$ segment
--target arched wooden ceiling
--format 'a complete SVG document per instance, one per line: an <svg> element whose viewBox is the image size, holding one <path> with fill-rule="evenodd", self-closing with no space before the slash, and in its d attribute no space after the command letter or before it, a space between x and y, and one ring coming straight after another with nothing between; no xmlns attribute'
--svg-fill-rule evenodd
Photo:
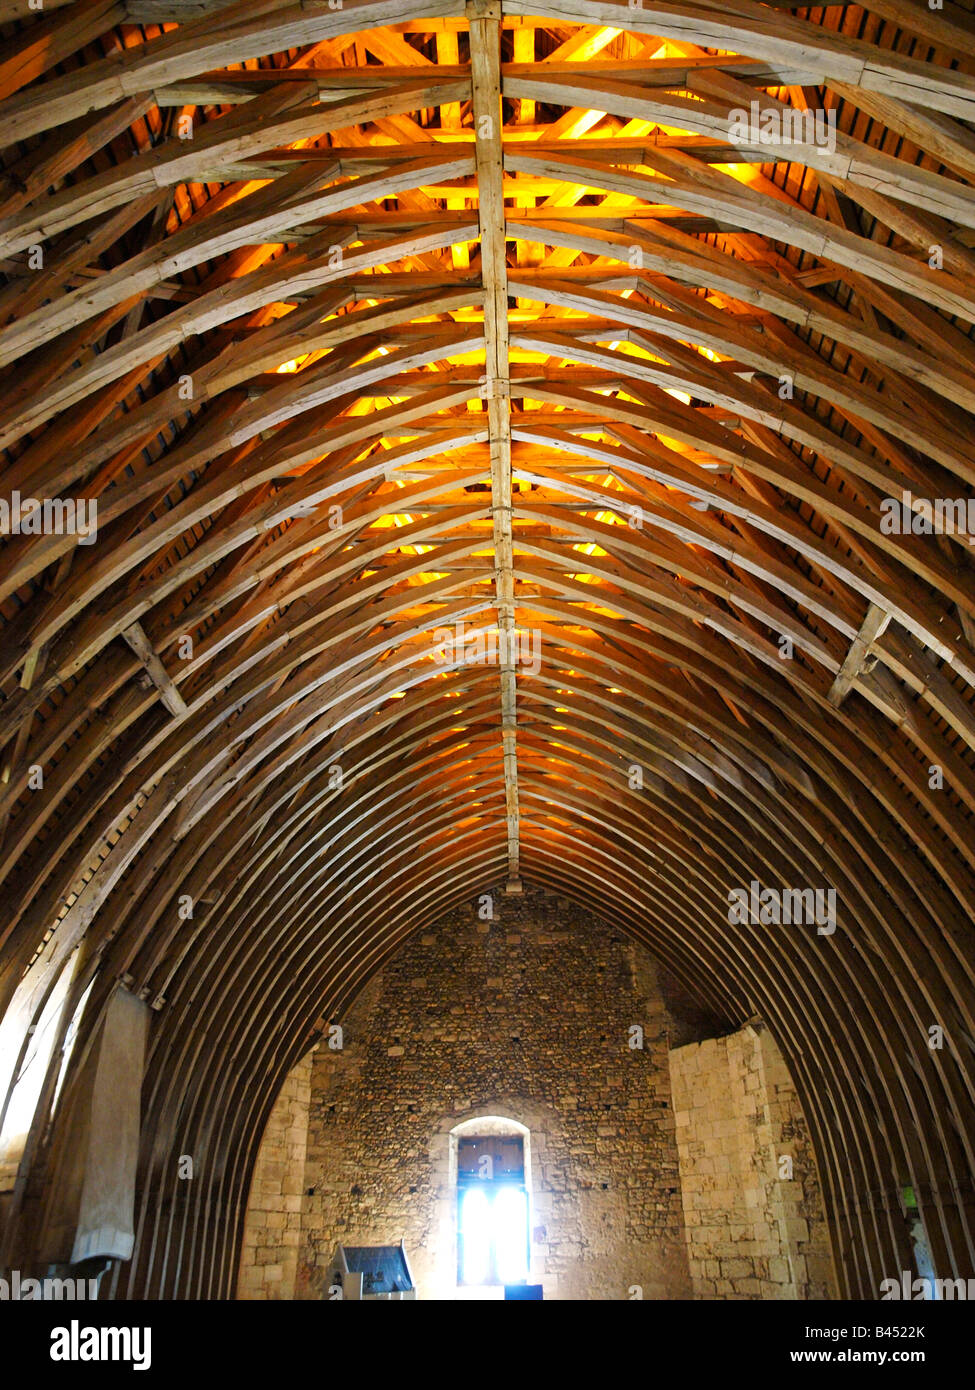
<svg viewBox="0 0 975 1390"><path fill-rule="evenodd" d="M3 495L98 499L98 538L13 536L2 546L1 868L5 904L0 1000L35 1018L64 960L81 943L73 1000L94 980L82 1038L119 978L154 1004L136 1254L115 1276L115 1295L218 1297L232 1291L246 1182L265 1117L285 1073L395 947L458 901L524 876L618 919L730 1023L761 1014L787 1054L813 1131L844 1293L875 1298L881 1277L912 1266L900 1188L917 1193L939 1274L970 1275L975 1255L973 904L975 589L967 535L883 535L882 498L972 496L975 347L975 20L950 0L937 12L911 0L807 10L777 3L408 0L306 2L190 0L9 0L0 80L0 224ZM728 925L727 893L749 880L838 891L838 931ZM729 113L750 105L835 112L836 147L729 143ZM540 668L437 662L433 633L456 623L541 635ZM197 1181L177 1182L176 1156L195 1154Z"/></svg>

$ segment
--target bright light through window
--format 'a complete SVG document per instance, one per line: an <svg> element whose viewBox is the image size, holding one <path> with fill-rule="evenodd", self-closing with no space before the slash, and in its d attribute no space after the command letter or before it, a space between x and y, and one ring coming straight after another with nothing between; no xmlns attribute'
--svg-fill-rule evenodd
<svg viewBox="0 0 975 1390"><path fill-rule="evenodd" d="M509 1122L484 1116L485 1126L494 1125L494 1132L466 1133L457 1140L457 1281L459 1286L497 1290L501 1285L526 1284L530 1271L529 1238L530 1205L526 1147L527 1133L498 1132L498 1126Z"/></svg>
<svg viewBox="0 0 975 1390"><path fill-rule="evenodd" d="M528 1274L528 1218L527 1195L524 1188L508 1182L474 1182L462 1191L460 1204L461 1282L466 1285L514 1284L526 1279Z"/></svg>
<svg viewBox="0 0 975 1390"><path fill-rule="evenodd" d="M487 1194L483 1188L473 1187L464 1192L461 1207L461 1229L463 1241L463 1283L468 1284L482 1284L488 1281L491 1262L491 1218L490 1205Z"/></svg>
<svg viewBox="0 0 975 1390"><path fill-rule="evenodd" d="M52 989L22 1056L21 1051L26 1029L26 1020L19 1007L20 999L16 997L0 1025L0 1107L16 1066L17 1075L0 1132L0 1191L9 1188L22 1154L57 1036L58 1026L78 956L77 949L69 958ZM29 987L25 984L20 992L29 996Z"/></svg>
<svg viewBox="0 0 975 1390"><path fill-rule="evenodd" d="M498 1188L493 1207L497 1272L500 1283L511 1284L527 1278L527 1198L524 1190L510 1186Z"/></svg>

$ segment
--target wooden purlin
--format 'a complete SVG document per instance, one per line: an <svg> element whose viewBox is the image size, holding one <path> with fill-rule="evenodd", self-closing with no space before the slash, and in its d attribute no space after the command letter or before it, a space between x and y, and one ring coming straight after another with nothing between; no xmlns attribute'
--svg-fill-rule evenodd
<svg viewBox="0 0 975 1390"><path fill-rule="evenodd" d="M511 464L508 299L503 172L500 59L500 29L501 5L498 0L470 0L467 13L470 21L473 116L475 122L485 336L485 395L490 431L490 456L501 701L501 726L508 852L508 891L520 891L520 864L517 748L516 623L512 558L512 469Z"/></svg>

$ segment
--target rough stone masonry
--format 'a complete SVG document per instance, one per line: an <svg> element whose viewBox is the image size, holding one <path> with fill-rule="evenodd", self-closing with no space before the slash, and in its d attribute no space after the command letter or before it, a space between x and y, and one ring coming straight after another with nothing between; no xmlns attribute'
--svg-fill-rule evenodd
<svg viewBox="0 0 975 1390"><path fill-rule="evenodd" d="M807 1243L818 1220L816 1255L826 1247L803 1121L783 1067L766 1128L757 1130L758 1081L743 1081L738 1114L728 1081L726 1045L697 1043L733 1027L707 1014L631 939L565 899L530 889L519 898L492 891L493 917L483 921L475 900L408 941L370 982L344 1020L341 1051L322 1044L295 1069L271 1115L252 1183L237 1295L246 1298L328 1298L325 1277L335 1245L405 1243L420 1297L452 1297L456 1291L456 1133L498 1132L499 1120L525 1126L531 1200L531 1277L550 1299L808 1296L806 1268L789 1267L785 1212L800 1220L788 1197L776 1208L768 1186L778 1180L773 1125L786 1129L801 1176L799 1191L804 1225L790 1228ZM709 1164L700 1104L712 1105L721 1135ZM677 1058L682 1130L676 1127L671 1058ZM712 1229L721 1246L708 1264L699 1233Z"/></svg>

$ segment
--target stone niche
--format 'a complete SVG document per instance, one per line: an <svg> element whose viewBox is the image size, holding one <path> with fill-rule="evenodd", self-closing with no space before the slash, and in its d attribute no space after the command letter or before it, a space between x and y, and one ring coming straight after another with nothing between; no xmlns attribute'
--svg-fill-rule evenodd
<svg viewBox="0 0 975 1390"><path fill-rule="evenodd" d="M557 896L529 888L522 897L490 892L492 918L479 898L408 941L359 996L341 1024L341 1050L322 1042L292 1073L270 1117L251 1183L237 1297L327 1299L326 1274L336 1245L390 1245L404 1239L420 1298L457 1298L457 1145L460 1135L522 1135L530 1209L531 1281L542 1285L545 1299L810 1297L826 1285L821 1264L826 1245L816 1182L796 1098L770 1038L759 1041L764 1064L741 1072L733 1145L723 1139L711 1173L698 1098L727 1126L730 1085L717 1095L721 1063L728 1075L731 1024L706 1014L646 952L610 925ZM776 1193L778 1148L797 1137L800 1201ZM720 1251L703 1253L702 1230L721 1238ZM775 1071L772 1102L748 1078L765 1085ZM766 1178L761 1201L746 1171ZM734 1181L723 1171L730 1147L735 1153ZM767 1133L757 1122L771 1102Z"/></svg>

